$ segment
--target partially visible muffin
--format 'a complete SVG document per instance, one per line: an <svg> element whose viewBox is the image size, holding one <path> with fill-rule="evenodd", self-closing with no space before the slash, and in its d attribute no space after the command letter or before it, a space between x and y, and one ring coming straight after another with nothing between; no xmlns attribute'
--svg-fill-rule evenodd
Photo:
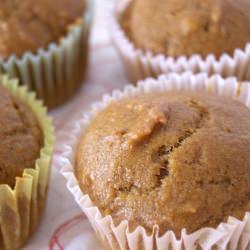
<svg viewBox="0 0 250 250"><path fill-rule="evenodd" d="M21 177L25 168L35 168L35 161L40 157L40 151L43 146L43 134L36 117L29 107L17 98L12 96L9 92L0 85L0 184L8 184L13 188L16 181L16 177Z"/></svg>
<svg viewBox="0 0 250 250"><path fill-rule="evenodd" d="M83 0L45 0L41 1L25 0L6 0L0 2L0 31L1 35L0 40L0 56L5 59L13 54L20 56L26 52L30 52L35 53L38 48L47 48L48 44L52 42L58 42L60 38L64 37L67 33L70 25L71 25L77 21L77 19L81 18L84 11L85 1Z"/></svg>
<svg viewBox="0 0 250 250"><path fill-rule="evenodd" d="M207 226L215 227L230 216L241 218L250 208L250 111L243 104L228 98L205 94L197 94L189 92L170 92L161 94L149 94L112 103L103 111L98 114L84 132L78 147L76 158L76 175L80 186L84 193L88 194L96 206L102 211L103 215L111 215L117 224L125 219L129 221L131 228L142 225L150 232L155 224L159 225L161 234L168 230L172 230L179 236L182 229L186 228L189 233Z"/></svg>
<svg viewBox="0 0 250 250"><path fill-rule="evenodd" d="M236 48L244 48L246 44L250 41L250 3L246 0L232 1L234 0L207 0L203 1L197 0L188 1L184 0L132 0L129 6L121 17L121 23L128 36L137 48L157 54L163 54L175 57L182 55L190 56L194 54L199 54L204 57L211 53L218 57L224 53L232 54Z"/></svg>
<svg viewBox="0 0 250 250"><path fill-rule="evenodd" d="M49 109L63 103L72 97L83 82L87 65L88 53L88 41L92 17L93 15L91 1L81 0L5 0L0 2L0 72L14 77L18 78L21 85L27 85L29 89L36 92L38 98L42 100Z"/></svg>

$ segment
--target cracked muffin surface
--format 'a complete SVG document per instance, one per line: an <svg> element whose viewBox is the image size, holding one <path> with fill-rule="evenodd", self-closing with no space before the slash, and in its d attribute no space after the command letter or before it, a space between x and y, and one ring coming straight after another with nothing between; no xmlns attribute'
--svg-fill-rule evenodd
<svg viewBox="0 0 250 250"><path fill-rule="evenodd" d="M194 54L199 54L205 57L211 53L218 57L224 53L228 53L232 55L236 48L244 49L246 45L250 40L250 4L248 0L240 0L236 1L232 0L194 0L190 1L182 0L133 0L122 16L121 23L127 34L137 48L147 51L151 51L155 54L162 53L167 55L176 57L182 55L190 56Z"/></svg>
<svg viewBox="0 0 250 250"><path fill-rule="evenodd" d="M0 40L0 56L4 59L8 58L10 55L14 54L20 56L27 51L35 53L39 47L46 49L49 43L54 42L58 42L60 38L66 35L69 29L69 26L75 23L77 19L82 17L85 5L85 0L38 0L34 2L34 0L5 0L0 2L0 31L1 35Z"/></svg>
<svg viewBox="0 0 250 250"><path fill-rule="evenodd" d="M40 150L43 145L43 135L37 120L35 116L28 106L15 97L11 96L7 90L0 86L0 184L7 184L14 188L15 182L15 178L22 176L24 168L35 168L35 161L40 155Z"/></svg>
<svg viewBox="0 0 250 250"><path fill-rule="evenodd" d="M242 104L229 98L215 96L203 93L197 94L189 92L170 92L160 94L148 94L112 103L95 117L83 134L78 149L76 159L76 175L83 192L88 194L104 215L112 215L113 219L118 223L125 219L129 221L131 228L142 225L150 232L155 224L159 225L161 234L168 230L173 230L178 236L184 227L189 233L206 226L215 227L230 216L241 218L250 208L250 110Z"/></svg>

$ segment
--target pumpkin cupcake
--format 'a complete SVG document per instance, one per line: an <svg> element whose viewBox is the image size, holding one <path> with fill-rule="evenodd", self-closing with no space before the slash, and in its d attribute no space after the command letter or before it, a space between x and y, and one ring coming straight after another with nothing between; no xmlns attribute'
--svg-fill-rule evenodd
<svg viewBox="0 0 250 250"><path fill-rule="evenodd" d="M203 74L197 75L188 73L181 75L167 75L155 80L149 80L140 83L138 87L127 86L123 91L115 91L112 96L105 96L102 102L93 105L93 109L76 123L67 146L61 161L63 167L62 172L67 179L69 188L78 203L89 219L95 231L107 249L218 249L226 249L230 246L242 249L249 249L250 239L248 234L250 219L250 200L249 191L250 175L248 150L250 146L250 112L247 99L250 84L239 86L235 78L223 79L218 76L210 78ZM233 233L237 231L237 236Z"/></svg>
<svg viewBox="0 0 250 250"><path fill-rule="evenodd" d="M112 32L115 43L124 60L132 80L136 80L150 76L155 76L162 72L166 73L171 72L181 72L187 70L191 70L196 73L204 71L210 74L218 73L224 76L234 75L245 80L250 78L247 68L249 56L248 44L250 40L250 31L249 27L250 19L248 13L250 9L250 5L246 0L241 0L236 2L232 1L208 0L202 2L197 0L187 1L180 0L176 1L172 0L168 1L140 0L124 0L118 3L112 14Z"/></svg>
<svg viewBox="0 0 250 250"><path fill-rule="evenodd" d="M0 3L0 30L1 34L0 43L0 54L1 62L0 64L2 72L7 73L20 79L21 84L26 84L31 89L37 92L38 97L44 100L49 107L53 107L64 102L73 95L83 79L87 55L87 47L88 33L91 16L91 8L88 2L84 0L55 0L51 1L47 0L43 1L40 0L35 3L31 0L18 1L14 0L8 0Z"/></svg>
<svg viewBox="0 0 250 250"><path fill-rule="evenodd" d="M46 112L46 108L42 106L41 102L36 100L34 94L27 92L27 88L18 86L16 80L11 80L4 76L0 76L0 160L0 222L1 236L0 249L12 250L19 249L27 240L36 229L42 216L46 200L50 165L52 156L52 148L54 139L51 121Z"/></svg>

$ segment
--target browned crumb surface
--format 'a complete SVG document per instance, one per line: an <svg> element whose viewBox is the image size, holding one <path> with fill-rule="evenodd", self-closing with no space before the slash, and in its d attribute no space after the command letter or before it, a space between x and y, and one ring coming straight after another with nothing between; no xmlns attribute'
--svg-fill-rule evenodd
<svg viewBox="0 0 250 250"><path fill-rule="evenodd" d="M38 48L42 48L46 49L50 42L56 42L67 33L70 24L74 23L77 19L82 17L86 0L8 0L4 0L0 2L0 56L5 59L9 57L12 54L19 56L26 52L36 52Z"/></svg>
<svg viewBox="0 0 250 250"><path fill-rule="evenodd" d="M117 223L126 218L132 226L142 225L151 231L154 224L158 224L162 233L170 229L179 234L182 228L186 228L189 233L206 226L216 227L220 222L227 219L230 215L241 218L250 207L250 111L240 103L229 99L206 94L201 94L169 92L170 93L146 95L113 103L97 116L84 133L79 144L76 162L76 174L83 191L88 194L104 215L111 214Z"/></svg>
<svg viewBox="0 0 250 250"><path fill-rule="evenodd" d="M0 184L8 184L13 188L15 184L15 177L22 176L24 168L35 168L35 160L40 156L40 150L43 145L43 135L36 118L32 111L23 103L16 98L11 96L4 88L0 86Z"/></svg>
<svg viewBox="0 0 250 250"><path fill-rule="evenodd" d="M237 1L231 0L207 0L203 1L197 0L188 1L184 0L133 0L122 17L121 22L123 27L136 47L146 51L151 51L156 54L161 53L174 57L182 55L190 56L194 54L198 54L205 56L211 53L218 57L224 53L232 54L236 48L244 49L246 44L250 41L250 2L247 0L241 0Z"/></svg>

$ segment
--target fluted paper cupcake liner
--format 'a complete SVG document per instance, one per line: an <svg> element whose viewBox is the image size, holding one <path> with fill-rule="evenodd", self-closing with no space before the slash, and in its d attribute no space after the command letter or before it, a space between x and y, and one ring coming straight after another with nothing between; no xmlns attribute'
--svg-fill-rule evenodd
<svg viewBox="0 0 250 250"><path fill-rule="evenodd" d="M44 100L45 104L50 108L54 107L68 100L77 90L83 80L85 70L87 61L88 47L88 38L90 26L93 14L92 11L92 1L89 0L87 8L83 17L76 21L79 21L69 27L70 30L66 36L60 39L58 43L53 43L49 44L48 48L40 49L35 53L26 52L19 58L13 55L6 60L0 60L0 69L2 73L6 73L11 77L17 77L22 85L27 85L29 89L36 92L39 99Z"/></svg>
<svg viewBox="0 0 250 250"><path fill-rule="evenodd" d="M174 249L172 250L214 249L227 250L240 249L244 250L249 249L250 245L250 213L246 211L244 219L239 220L230 216L227 223L222 223L216 228L203 228L191 234L187 234L185 229L182 230L180 239L178 239L172 231L168 231L160 237L158 233L158 226L154 225L153 233L149 235L143 227L139 226L132 232L129 231L128 221L124 220L119 225L115 225L110 215L104 217L99 209L93 203L88 195L82 192L78 184L74 171L74 166L77 148L81 135L94 117L112 102L145 93L160 92L189 90L195 92L204 91L220 95L231 97L240 101L250 108L250 83L238 83L236 78L232 78L224 79L217 75L209 77L204 73L194 75L189 72L179 75L172 73L172 74L160 76L157 80L149 79L143 82L139 82L137 87L128 84L122 91L116 90L110 95L104 95L102 101L93 104L91 111L83 115L79 120L74 122L69 136L65 139L65 143L60 145L60 151L62 154L56 156L58 162L61 167L61 172L66 179L68 188L73 195L77 203L88 218L91 225L107 249L137 250L163 250Z"/></svg>
<svg viewBox="0 0 250 250"><path fill-rule="evenodd" d="M40 152L40 156L36 161L35 168L26 168L21 177L17 177L16 180L15 187L13 188L6 184L0 184L0 249L7 250L12 250L19 249L25 242L36 228L42 215L46 200L48 183L54 140L53 129L51 120L47 115L47 109L43 106L41 101L36 100L34 93L28 92L26 86L18 87L18 81L11 79L6 76L0 75L0 83L14 96L15 96L29 106L36 116L43 132L44 138L44 145Z"/></svg>
<svg viewBox="0 0 250 250"><path fill-rule="evenodd" d="M119 18L131 1L132 0L127 0L115 1L113 0L108 9L108 17L110 24L110 29L113 42L121 57L128 75L130 81L135 82L139 80L144 79L147 77L155 77L163 73L172 73L170 72L180 73L186 71L191 71L194 73L205 72L210 75L214 74L218 74L224 77L236 76L240 80L250 80L250 42L244 46L246 48L236 48L232 56L224 52L218 59L212 54L210 54L204 58L200 54L195 54L189 57L182 55L176 58L162 54L154 55L149 52L145 52L135 47L133 43L129 39L120 24Z"/></svg>

